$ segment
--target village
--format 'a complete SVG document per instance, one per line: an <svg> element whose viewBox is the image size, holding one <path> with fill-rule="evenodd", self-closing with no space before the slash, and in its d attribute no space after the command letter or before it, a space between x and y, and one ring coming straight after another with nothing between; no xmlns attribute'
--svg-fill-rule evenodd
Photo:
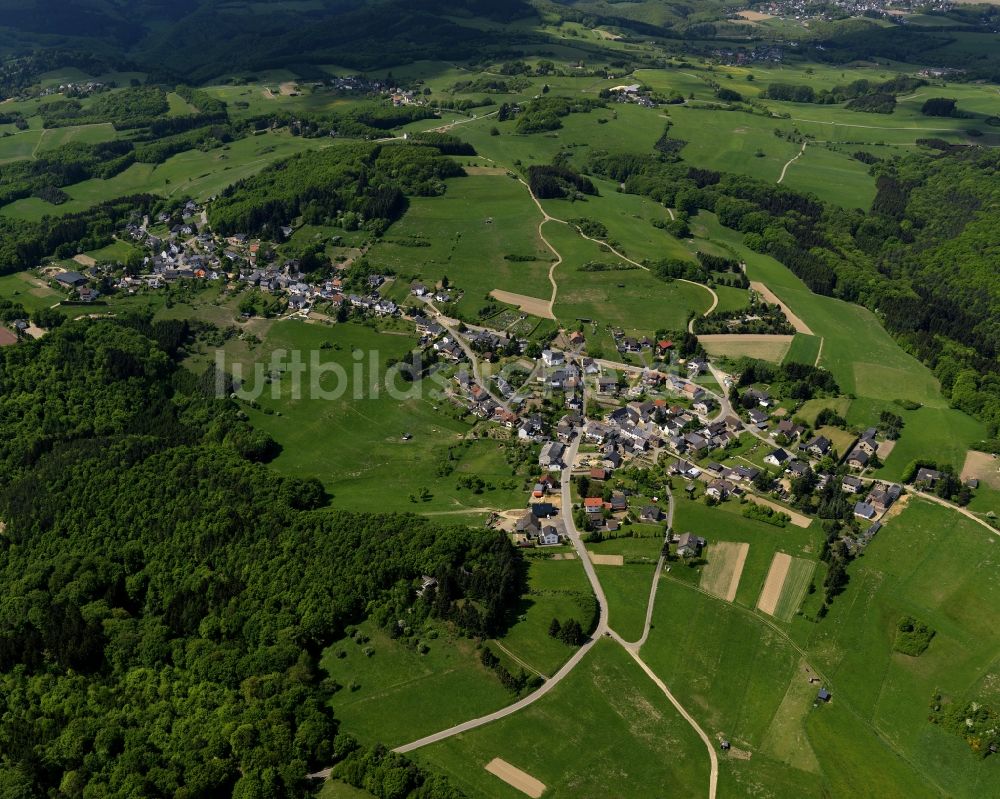
<svg viewBox="0 0 1000 799"><path fill-rule="evenodd" d="M766 384L737 387L740 377L709 361L702 350L681 358L672 339L632 335L614 328L609 331L620 361L589 357L582 330L561 330L543 346L507 331L453 320L440 311L463 295L462 287L411 280L403 303L383 295L396 276L374 272L349 276L342 262L321 280L309 280L297 259L280 257L276 245L239 234L221 238L208 230L204 208L191 200L173 212L131 222L120 235L148 254L122 271L97 263L81 271L49 268L48 275L78 303L98 302L104 285L109 292L128 294L159 289L179 281L223 281L231 292L257 291L273 298L272 315L329 324L351 317L397 318L411 325L419 338L415 354L436 370L447 370L450 400L471 417L498 428L499 434L536 446L538 476L524 506L496 518L518 546L551 546L567 543L566 517L572 514L581 533L620 536L630 524L659 525L679 558L697 558L707 540L668 528L669 491L710 504L733 502L746 506L744 513L777 525L808 526L807 501L835 486L853 521L843 538L852 554L863 551L904 496L903 486L869 477L891 445L875 426L848 436L844 430L823 433L797 421L785 398L772 396ZM663 496L644 496L633 491L616 475L634 468L663 471ZM920 469L914 487L932 490L943 475L934 469ZM561 484L570 480L576 495L566 509ZM27 320L13 322L18 337L28 331ZM294 230L283 227L280 235L287 240ZM256 310L248 308L241 316L248 319Z"/></svg>

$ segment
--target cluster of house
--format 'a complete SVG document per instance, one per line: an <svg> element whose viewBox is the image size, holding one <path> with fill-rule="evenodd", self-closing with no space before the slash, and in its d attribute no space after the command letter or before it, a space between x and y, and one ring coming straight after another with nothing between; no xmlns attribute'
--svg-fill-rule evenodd
<svg viewBox="0 0 1000 799"><path fill-rule="evenodd" d="M444 303L448 303L460 299L463 293L444 287L429 287L419 281L415 281L410 284L410 293L414 296L429 300L433 300Z"/></svg>
<svg viewBox="0 0 1000 799"><path fill-rule="evenodd" d="M95 80L88 81L74 82L63 83L46 87L39 92L38 96L43 97L58 94L63 94L69 97L80 97L89 95L96 92L103 91L108 85Z"/></svg>
<svg viewBox="0 0 1000 799"><path fill-rule="evenodd" d="M655 108L657 104L651 97L649 92L643 90L641 84L628 84L609 88L612 100L619 103L627 103L636 104L642 107L649 108Z"/></svg>
<svg viewBox="0 0 1000 799"><path fill-rule="evenodd" d="M562 542L564 535L561 522L557 517L559 510L548 497L560 488L560 482L550 474L542 474L534 484L528 509L516 520L513 531L514 543L519 546L548 546L557 545Z"/></svg>
<svg viewBox="0 0 1000 799"><path fill-rule="evenodd" d="M746 492L746 488L761 474L762 470L750 464L738 464L732 467L709 461L702 468L683 458L676 458L668 467L669 473L690 481L705 477L707 481L706 494L720 501L733 497L741 496Z"/></svg>
<svg viewBox="0 0 1000 799"><path fill-rule="evenodd" d="M860 478L852 475L847 475L842 478L841 490L846 493L858 496L853 512L857 519L873 523L856 539L851 539L848 543L853 549L862 548L867 545L882 526L880 519L885 513L903 494L903 487L896 483L874 482L870 486Z"/></svg>
<svg viewBox="0 0 1000 799"><path fill-rule="evenodd" d="M776 46L760 45L752 48L722 49L715 49L712 54L714 58L722 64L733 65L744 65L756 63L782 63L784 56L784 51L782 47ZM763 11L765 9L754 9Z"/></svg>

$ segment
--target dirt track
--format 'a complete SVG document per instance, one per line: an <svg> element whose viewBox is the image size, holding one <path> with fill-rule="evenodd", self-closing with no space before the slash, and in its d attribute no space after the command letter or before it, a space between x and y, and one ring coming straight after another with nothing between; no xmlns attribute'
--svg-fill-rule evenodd
<svg viewBox="0 0 1000 799"><path fill-rule="evenodd" d="M542 796L546 788L544 784L535 778L500 758L495 758L485 765L485 769L516 789L535 799Z"/></svg>
<svg viewBox="0 0 1000 799"><path fill-rule="evenodd" d="M756 607L769 615L774 615L788 571L792 561L791 556L782 552L776 552L772 561L765 582Z"/></svg>
<svg viewBox="0 0 1000 799"><path fill-rule="evenodd" d="M799 332L812 335L813 331L798 317L764 284L756 281L750 283L751 288L758 292L767 302L780 305L790 324Z"/></svg>

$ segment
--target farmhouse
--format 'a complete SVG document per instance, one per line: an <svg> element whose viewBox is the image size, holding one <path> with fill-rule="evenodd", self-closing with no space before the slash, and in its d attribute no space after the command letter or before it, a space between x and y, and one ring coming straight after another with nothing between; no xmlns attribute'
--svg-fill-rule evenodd
<svg viewBox="0 0 1000 799"><path fill-rule="evenodd" d="M686 558L698 556L706 543L706 540L690 532L685 532L679 536L677 547L677 554L682 557Z"/></svg>
<svg viewBox="0 0 1000 799"><path fill-rule="evenodd" d="M640 515L640 521L651 523L659 522L662 518L663 514L659 507L652 505L647 505L642 508Z"/></svg>
<svg viewBox="0 0 1000 799"><path fill-rule="evenodd" d="M782 448L777 448L764 457L764 461L769 464L779 467L783 467L790 459L790 455Z"/></svg>
<svg viewBox="0 0 1000 799"><path fill-rule="evenodd" d="M922 485L929 487L933 487L943 476L941 472L934 469L924 468L920 468L917 473L915 479L915 484Z"/></svg>

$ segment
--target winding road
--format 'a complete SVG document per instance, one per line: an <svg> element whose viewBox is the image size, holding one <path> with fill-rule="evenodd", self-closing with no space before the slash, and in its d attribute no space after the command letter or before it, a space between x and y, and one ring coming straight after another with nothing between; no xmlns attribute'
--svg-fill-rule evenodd
<svg viewBox="0 0 1000 799"><path fill-rule="evenodd" d="M546 246L558 258L549 269L549 280L552 285L552 292L549 304L549 314L555 319L554 306L558 291L558 285L555 279L555 270L563 261L562 255L544 236L542 229L546 222L554 222L572 227L583 239L593 242L603 247L622 260L645 271L650 272L648 267L626 256L605 241L586 235L580 228L565 220L551 216L545 209L526 181L519 177L518 181L527 188L530 196L543 217L538 226L538 235ZM712 298L711 306L702 314L706 317L712 313L718 305L719 299L717 293L707 285L682 278L675 278L680 282L688 283L699 287L709 292ZM672 220L674 217L672 210L667 208Z"/></svg>

